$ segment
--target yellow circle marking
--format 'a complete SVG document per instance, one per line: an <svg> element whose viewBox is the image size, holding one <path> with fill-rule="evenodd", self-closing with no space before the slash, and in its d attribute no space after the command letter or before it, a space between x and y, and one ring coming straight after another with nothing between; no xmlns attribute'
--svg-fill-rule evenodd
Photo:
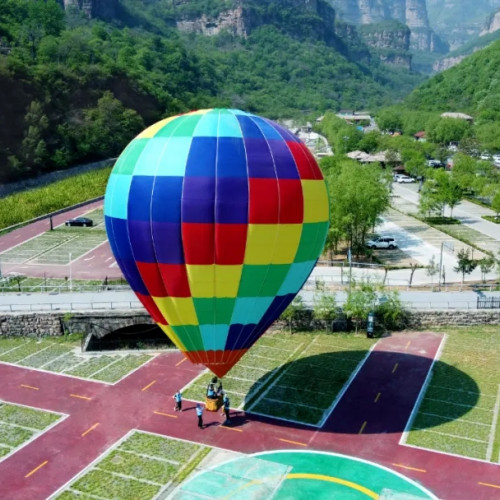
<svg viewBox="0 0 500 500"><path fill-rule="evenodd" d="M285 479L308 479L324 481L336 483L358 491L375 500L379 500L379 495L373 491L356 483L338 478L319 474L299 473L286 474ZM254 485L264 483L266 479L255 479L239 487L234 491L222 498L227 500L233 497L242 491Z"/></svg>
<svg viewBox="0 0 500 500"><path fill-rule="evenodd" d="M287 474L286 479L310 479L331 482L343 485L358 491L373 499L377 500L379 497L379 495L373 491L356 483L338 478L335 477L317 474L298 473Z"/></svg>

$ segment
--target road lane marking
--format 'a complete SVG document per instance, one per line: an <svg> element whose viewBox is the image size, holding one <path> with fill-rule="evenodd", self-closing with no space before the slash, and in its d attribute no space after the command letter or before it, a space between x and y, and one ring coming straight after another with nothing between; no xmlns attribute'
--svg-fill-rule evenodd
<svg viewBox="0 0 500 500"><path fill-rule="evenodd" d="M70 398L71 397L80 399L89 400L89 401L93 398L85 396L76 394L70 394Z"/></svg>
<svg viewBox="0 0 500 500"><path fill-rule="evenodd" d="M395 364L392 371L393 375L395 373L398 367L398 363L395 363Z"/></svg>
<svg viewBox="0 0 500 500"><path fill-rule="evenodd" d="M155 384L157 380L153 380L153 381L141 389L142 392L146 391L148 389L153 385Z"/></svg>
<svg viewBox="0 0 500 500"><path fill-rule="evenodd" d="M159 415L168 417L177 419L178 417L175 415L170 414L157 411L155 411L152 413Z"/></svg>
<svg viewBox="0 0 500 500"><path fill-rule="evenodd" d="M358 434L362 434L366 426L367 422L368 421L364 421L358 433Z"/></svg>
<svg viewBox="0 0 500 500"><path fill-rule="evenodd" d="M374 403L377 403L381 395L381 393L379 392L376 397L374 401Z"/></svg>
<svg viewBox="0 0 500 500"><path fill-rule="evenodd" d="M178 366L187 360L187 358L185 357L175 365L177 367Z"/></svg>
<svg viewBox="0 0 500 500"><path fill-rule="evenodd" d="M46 460L32 470L27 474L23 477L27 478L34 474L35 473L40 469L45 466L48 462L48 460Z"/></svg>
<svg viewBox="0 0 500 500"><path fill-rule="evenodd" d="M225 429L234 431L239 432L243 432L243 430L224 425L225 424L221 424L220 427Z"/></svg>
<svg viewBox="0 0 500 500"><path fill-rule="evenodd" d="M81 437L83 437L89 433L89 432L93 431L96 427L100 425L100 423L96 423L93 425L88 429L81 434Z"/></svg>
<svg viewBox="0 0 500 500"><path fill-rule="evenodd" d="M35 390L39 390L39 388L37 387L23 384L19 385L24 388Z"/></svg>
<svg viewBox="0 0 500 500"><path fill-rule="evenodd" d="M408 349L411 343L411 341L408 341L407 346L406 344L405 350L409 350Z"/></svg>
<svg viewBox="0 0 500 500"><path fill-rule="evenodd" d="M491 483L478 482L479 485L486 486L488 487L500 489L500 485L490 484Z"/></svg>
<svg viewBox="0 0 500 500"><path fill-rule="evenodd" d="M416 468L410 466L406 466L402 464L398 464L394 463L392 465L396 467L398 467L409 470L421 472L425 473L428 472L424 469Z"/></svg>
<svg viewBox="0 0 500 500"><path fill-rule="evenodd" d="M284 442L301 446L306 447L307 447L307 444L305 443L295 441L291 440L290 440L279 438L280 441Z"/></svg>

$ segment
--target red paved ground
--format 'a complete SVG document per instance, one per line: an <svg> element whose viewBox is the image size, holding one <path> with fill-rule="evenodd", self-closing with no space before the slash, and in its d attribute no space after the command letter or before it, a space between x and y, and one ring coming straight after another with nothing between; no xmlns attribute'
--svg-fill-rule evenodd
<svg viewBox="0 0 500 500"><path fill-rule="evenodd" d="M401 434L442 338L429 332L394 336L381 340L321 430L244 414L233 416L233 427L222 427L217 414L205 413L206 429L198 430L193 405L185 401L183 414L174 414L172 394L199 373L200 369L182 361L182 355L175 353L161 355L119 383L113 386L29 370L0 363L0 398L6 401L67 413L71 416L0 463L0 475L3 499L44 499L62 486L132 428L149 431L242 452L252 452L290 448L327 450L363 458L386 466L418 481L444 499L500 499L500 466L398 445ZM88 400L76 398L70 394L92 398ZM39 389L22 388L22 383ZM42 464L41 468L25 477Z"/></svg>
<svg viewBox="0 0 500 500"><path fill-rule="evenodd" d="M104 279L118 279L122 277L122 273L116 264L108 242L107 241L88 253L73 261L71 267L71 272L73 279L93 279L97 280ZM44 233L50 230L50 222L48 218L20 228L0 236L0 254ZM2 266L2 273L18 272L30 277L39 277L62 278L70 276L69 265L23 264L8 264L4 262ZM68 219L80 216L104 205L102 199L53 217L53 228L62 225Z"/></svg>

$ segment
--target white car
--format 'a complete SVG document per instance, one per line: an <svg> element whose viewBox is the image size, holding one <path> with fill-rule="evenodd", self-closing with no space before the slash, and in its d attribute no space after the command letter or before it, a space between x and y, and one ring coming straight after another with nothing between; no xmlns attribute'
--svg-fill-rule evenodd
<svg viewBox="0 0 500 500"><path fill-rule="evenodd" d="M371 249L393 249L397 248L397 245L393 237L378 237L367 242L367 247Z"/></svg>
<svg viewBox="0 0 500 500"><path fill-rule="evenodd" d="M414 183L415 181L415 179L409 176L403 175L399 175L396 177L396 181L399 183Z"/></svg>

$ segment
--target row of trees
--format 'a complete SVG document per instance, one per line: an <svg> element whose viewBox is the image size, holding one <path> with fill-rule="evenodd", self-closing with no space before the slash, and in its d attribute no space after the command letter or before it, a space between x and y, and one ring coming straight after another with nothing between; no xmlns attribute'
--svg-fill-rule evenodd
<svg viewBox="0 0 500 500"><path fill-rule="evenodd" d="M406 320L406 312L397 291L387 291L383 285L364 280L360 282L353 282L343 306L338 305L335 294L327 290L323 282L318 281L311 309L306 306L301 296L297 296L279 318L288 324L291 333L294 327L308 329L315 326L329 329L333 322L342 317L352 322L356 334L366 322L369 313L374 312L376 319L376 324L379 329L398 329L404 327ZM348 324L343 326L348 328Z"/></svg>

